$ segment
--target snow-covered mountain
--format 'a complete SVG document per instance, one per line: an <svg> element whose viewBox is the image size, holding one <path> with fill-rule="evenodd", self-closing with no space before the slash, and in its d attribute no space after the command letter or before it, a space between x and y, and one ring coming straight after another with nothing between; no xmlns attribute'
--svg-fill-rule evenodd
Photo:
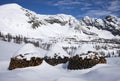
<svg viewBox="0 0 120 81"><path fill-rule="evenodd" d="M80 21L81 25L86 26L86 28L92 32L99 34L99 36L102 37L101 35L100 34L105 35L107 35L106 37L104 35L103 38L104 36L106 39L107 36L109 37L118 36L116 35L120 36L120 18L115 17L117 16L111 15L109 15L107 16L103 19L93 18L89 18L91 17L86 16L81 20Z"/></svg>
<svg viewBox="0 0 120 81"><path fill-rule="evenodd" d="M114 35L120 35L119 33L120 19L116 17L112 16L106 16L106 18L104 19L90 18L86 16L81 20L80 21L78 20L74 17L70 15L63 14L51 15L43 15L37 14L34 12L24 8L17 4L7 4L5 5L1 5L0 8L1 12L0 10L0 31L4 33L9 33L13 35L21 35L32 38L44 38L46 39L48 37L72 37L76 36L80 38L81 39L87 39L92 36L94 38L112 38L117 37ZM101 33L102 31L102 35Z"/></svg>
<svg viewBox="0 0 120 81"><path fill-rule="evenodd" d="M53 15L42 15L36 14L36 13L21 7L22 6L20 6L16 4L8 4L4 5L1 5L0 8L1 12L0 10L0 23L1 21L0 27L0 31L6 33L10 33L14 35L18 35L18 34L29 37L38 38L50 37L63 36L63 35L65 36L69 35L68 36L75 34L75 30L78 26L79 28L79 21L77 19L70 15L61 14ZM82 30L81 29L76 32L81 33Z"/></svg>
<svg viewBox="0 0 120 81"><path fill-rule="evenodd" d="M83 51L86 53L89 51L91 51L90 48L93 48L95 52L96 51L101 52L108 50L112 50L113 51L108 51L105 53L117 52L113 49L111 48L115 48L119 49L120 29L120 18L118 18L114 16L111 15L107 16L103 19L94 18L90 18L87 16L80 20L79 20L74 17L70 15L63 14L49 15L45 15L37 14L34 12L24 8L17 4L14 3L12 4L1 5L0 8L0 33L0 39L6 41L11 42L9 41L14 41L17 43L22 43L23 40L26 43L33 43L39 47L47 51L46 55L49 56L56 54L59 56L63 57L64 56L74 56L74 55L82 53L78 50L83 50L82 47L86 48L87 51ZM5 37L3 36L4 34L5 36ZM37 39L37 43L36 41ZM112 46L111 44L112 42Z"/></svg>

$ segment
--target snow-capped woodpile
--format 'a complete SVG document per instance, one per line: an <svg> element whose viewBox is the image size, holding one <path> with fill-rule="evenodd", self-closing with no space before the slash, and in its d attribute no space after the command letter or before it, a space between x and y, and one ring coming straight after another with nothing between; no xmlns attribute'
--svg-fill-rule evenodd
<svg viewBox="0 0 120 81"><path fill-rule="evenodd" d="M11 58L11 61L8 69L11 70L17 68L23 68L27 67L40 65L42 63L43 59L38 57L32 57L29 61L25 59Z"/></svg>
<svg viewBox="0 0 120 81"><path fill-rule="evenodd" d="M62 47L62 45L58 43L59 44L56 44L50 49L48 53L44 58L45 61L49 64L53 66L55 66L55 65L68 62L69 58L70 57L67 53Z"/></svg>
<svg viewBox="0 0 120 81"><path fill-rule="evenodd" d="M22 68L27 67L40 65L41 64L43 60L38 54L39 53L32 44L27 44L21 48L18 52L18 53L15 54L11 59L10 64L8 69L11 70L17 68Z"/></svg>
<svg viewBox="0 0 120 81"><path fill-rule="evenodd" d="M45 57L44 60L49 64L53 66L55 66L55 65L68 62L69 58L68 57L60 58L62 57L54 58Z"/></svg>
<svg viewBox="0 0 120 81"><path fill-rule="evenodd" d="M97 64L102 63L106 63L106 59L104 57L100 56L99 56L97 52L91 52L93 51L89 52L86 54L82 56L77 55L72 57L72 58L69 59L68 68L68 69L72 70L83 69L90 68L96 65Z"/></svg>
<svg viewBox="0 0 120 81"><path fill-rule="evenodd" d="M68 65L67 68L71 70L83 69L90 68L96 65L97 64L102 63L106 63L106 59L97 52L93 51L88 51L87 52L88 49L86 48L85 50L84 49L82 53L82 49L83 49L81 46L81 50L76 52L76 53L80 53L81 54L77 54L73 56L68 55L67 52L64 51L60 45L56 45L50 49L50 52L49 50L48 55L44 56L43 57L40 53L40 49L38 52L37 48L33 47L35 46L31 44L27 44L23 46L11 59L10 64L8 69L11 70L17 68L22 68L27 67L40 65L41 64L43 60L47 61L45 62L53 66L64 63L67 63L68 61ZM89 50L93 50L94 49L90 49ZM86 53L85 51L86 51L87 51Z"/></svg>

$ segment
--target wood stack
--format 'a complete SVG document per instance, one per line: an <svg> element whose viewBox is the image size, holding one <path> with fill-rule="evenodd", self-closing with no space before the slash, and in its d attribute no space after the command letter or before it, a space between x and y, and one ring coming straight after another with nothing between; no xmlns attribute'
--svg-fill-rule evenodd
<svg viewBox="0 0 120 81"><path fill-rule="evenodd" d="M23 68L27 67L40 65L42 63L43 59L39 57L33 57L29 60L24 59L12 58L11 59L10 64L8 69L11 70L18 68Z"/></svg>

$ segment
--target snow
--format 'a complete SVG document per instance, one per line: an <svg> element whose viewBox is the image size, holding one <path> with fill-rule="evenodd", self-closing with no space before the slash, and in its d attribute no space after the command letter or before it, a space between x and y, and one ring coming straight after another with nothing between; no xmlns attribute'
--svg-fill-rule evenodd
<svg viewBox="0 0 120 81"><path fill-rule="evenodd" d="M99 30L96 28L92 28L91 31L97 33L101 39L102 38L110 39L114 38L114 34L113 36L112 33L108 31L104 30Z"/></svg>
<svg viewBox="0 0 120 81"><path fill-rule="evenodd" d="M60 23L57 23L51 24L45 21L45 19L51 20L52 19L57 19L62 22L66 22L70 21L69 24L70 22L73 26L71 27L74 27L78 25L79 23L73 16L69 15L62 14L52 15L43 15L37 14L32 11L28 10L27 11L32 14L31 17L35 17L39 19L38 20L42 23L44 23L44 24L39 26L38 28L34 29L32 29L32 25L29 23L27 22L30 21L30 18L29 18L24 14L28 13L24 10L22 10L22 7L16 4L7 4L5 5L1 5L0 8L1 12L0 13L0 31L4 33L9 33L13 35L21 35L32 38L41 38L45 39L49 37L53 37L66 35L68 36L73 31L69 31L70 27L68 24L68 22L65 26L61 26ZM75 24L72 23L77 23ZM11 14L12 12L12 16Z"/></svg>
<svg viewBox="0 0 120 81"><path fill-rule="evenodd" d="M11 71L5 70L7 69L6 67L2 68L0 68L2 71L0 73L0 81L10 81L8 80L17 81L15 80L22 81L20 80L25 81L40 81L38 80L45 81L74 81L72 80L79 81L102 81L100 80L105 81L119 81L120 79L120 72L119 74L120 70L120 65L100 64L93 67L93 68L81 70L72 70L72 71L64 69L65 68L61 68L61 69L57 67L52 66L48 64L44 61L43 62L40 66L38 66L32 67L20 69L18 69ZM2 67L7 65L4 65L6 64L8 64L4 62L4 64L2 62ZM110 61L111 59L114 63L114 59L111 58ZM120 58L115 58L118 59Z"/></svg>
<svg viewBox="0 0 120 81"><path fill-rule="evenodd" d="M92 52L96 51L95 47L94 49L92 44L82 44L77 50L75 54L79 54L86 53L89 51L94 51Z"/></svg>
<svg viewBox="0 0 120 81"><path fill-rule="evenodd" d="M18 34L25 35L26 34L26 30L29 28L26 28L30 26L30 25L26 23L28 19L25 15L26 14L22 11L21 7L22 9L22 7L16 4L8 4L0 6L0 11L1 9L0 16L0 22L2 22L0 26L0 31L10 33L14 35L20 35Z"/></svg>
<svg viewBox="0 0 120 81"><path fill-rule="evenodd" d="M84 77L87 77L87 80L92 81L96 81L94 80L99 81L119 81L120 79L119 75L120 76L119 70L120 72L120 70L119 66L113 66L115 65L110 66L112 65L108 65L106 66L101 68L91 71L84 75Z"/></svg>
<svg viewBox="0 0 120 81"><path fill-rule="evenodd" d="M42 55L38 49L32 44L26 44L22 47L21 48L16 54L15 53L13 57L17 57L19 59L24 59L29 60L33 57L44 57L44 55ZM19 56L22 55L24 57Z"/></svg>
<svg viewBox="0 0 120 81"><path fill-rule="evenodd" d="M101 38L109 39L116 38L111 32L105 30L97 29L96 27L86 26L90 28L91 29L87 29L85 26L84 30L85 29L88 31L95 33Z"/></svg>
<svg viewBox="0 0 120 81"><path fill-rule="evenodd" d="M26 49L25 47L30 46L31 46L30 44L23 47L25 45L20 45L12 43L2 42L0 40L0 50L2 50L0 57L0 81L32 81L64 81L96 81L119 81L120 79L120 61L120 57L108 58L107 59L107 64L99 64L93 67L88 69L76 70L68 70L67 68L67 64L69 63L61 64L60 64L56 66L52 66L48 64L44 61L43 61L41 65L33 67L22 68L13 70L11 71L7 70L10 62L8 59L10 59L11 55L12 54L17 50L18 50L22 47ZM5 55L4 56L4 57L1 56ZM1 46L4 45L6 46ZM4 50L2 49L7 49Z"/></svg>
<svg viewBox="0 0 120 81"><path fill-rule="evenodd" d="M0 41L0 53L1 51L0 56L0 61L4 61L8 60L6 61L10 60L10 59L13 55L14 53L18 51L21 47L23 45L12 43L11 43Z"/></svg>
<svg viewBox="0 0 120 81"><path fill-rule="evenodd" d="M108 39L116 38L118 37L112 34L112 31L109 31L110 27L111 28L116 31L116 29L119 30L119 24L117 23L120 23L119 20L120 19L116 17L111 15L111 16L108 17L107 15L106 17L110 18L109 19L109 20L105 19L91 18L87 16L86 16L81 20L80 21L81 25L85 27L83 28L88 32L89 31L94 33L98 35L98 37ZM109 21L110 19L112 21Z"/></svg>
<svg viewBox="0 0 120 81"><path fill-rule="evenodd" d="M42 57L44 57L47 52L47 51L40 48L37 48L35 47L31 44L18 44L6 42L0 41L0 52L1 50L0 58L1 56L0 61L7 61L5 60L9 61L11 57L14 57L20 54L21 54L25 57L23 58L27 58L29 60L32 56L36 56L37 58L37 56ZM31 53L32 54L25 55L23 55L27 53Z"/></svg>
<svg viewBox="0 0 120 81"><path fill-rule="evenodd" d="M59 64L55 66L52 66L43 61L41 65L33 67L29 67L16 69L11 71L7 70L10 62L10 58L12 57L16 57L20 59L25 59L30 60L32 56L33 57L41 57L48 56L53 57L55 54L63 58L64 56L68 57L73 56L67 53L72 52L72 54L79 54L86 53L89 51L96 51L96 49L92 46L96 45L91 43L75 42L76 41L74 40L80 41L81 40L90 41L89 37L90 38L91 36L91 39L102 38L110 39L115 37L111 32L104 30L97 29L96 27L88 26L82 23L82 26L77 19L70 15L61 14L53 15L43 15L37 14L29 10L27 11L33 14L31 16L36 17L40 22L44 24L35 29L32 28L30 23L27 22L30 20L25 14L27 13L22 9L22 7L14 3L15 4L11 4L1 5L0 8L0 32L4 33L5 34L9 33L16 36L17 35L21 35L32 38L39 38L46 43L51 44L50 42L52 42L49 40L53 40L52 46L51 46L49 50L45 50L41 48L35 47L31 44L27 44L21 43L23 44L17 44L10 42L6 42L0 41L0 81L120 81L120 57L112 58L107 58L107 64L99 64L93 67L88 69L76 70L68 70L67 67L68 63L63 64ZM62 22L68 22L63 26L59 23L55 23L51 24L44 20L47 19L57 19ZM109 49L110 46L111 47L116 44L109 45L111 44L105 44L109 47L107 49L108 50L104 49L97 50L98 52L103 51L107 54L108 52L112 52L116 53L116 48L114 49ZM93 22L94 18L90 20L90 18L86 16L84 20L87 20L87 22ZM101 19L97 19L98 24L104 25ZM68 47L68 50L64 50L63 47ZM100 46L104 46L103 44L105 43L100 43ZM75 48L77 49L72 50L71 47ZM76 39L72 40L68 39L71 38ZM95 55L92 53L88 54L91 55ZM24 56L23 58L19 56L20 55ZM81 56L85 58L86 55ZM87 35L89 34L93 34L94 35ZM114 25L116 24L108 23ZM120 38L118 35L117 38Z"/></svg>
<svg viewBox="0 0 120 81"><path fill-rule="evenodd" d="M61 43L59 43L55 44L54 46L52 46L51 50L49 50L48 54L46 56L50 57L54 57L55 55L55 54L61 57L62 58L66 57L70 57L67 53L62 47Z"/></svg>

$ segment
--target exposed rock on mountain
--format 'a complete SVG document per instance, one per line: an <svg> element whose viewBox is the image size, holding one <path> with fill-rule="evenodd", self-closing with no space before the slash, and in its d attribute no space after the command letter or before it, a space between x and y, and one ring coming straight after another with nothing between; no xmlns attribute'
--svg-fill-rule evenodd
<svg viewBox="0 0 120 81"><path fill-rule="evenodd" d="M120 37L120 18L116 18L118 17L111 15L106 16L104 19L92 18L91 18L87 16L85 17L81 20L80 21L83 25L88 26L90 26L86 28L90 29L92 29L90 28L95 27L100 30L105 30L110 32L114 35L117 36L115 35L119 35Z"/></svg>

